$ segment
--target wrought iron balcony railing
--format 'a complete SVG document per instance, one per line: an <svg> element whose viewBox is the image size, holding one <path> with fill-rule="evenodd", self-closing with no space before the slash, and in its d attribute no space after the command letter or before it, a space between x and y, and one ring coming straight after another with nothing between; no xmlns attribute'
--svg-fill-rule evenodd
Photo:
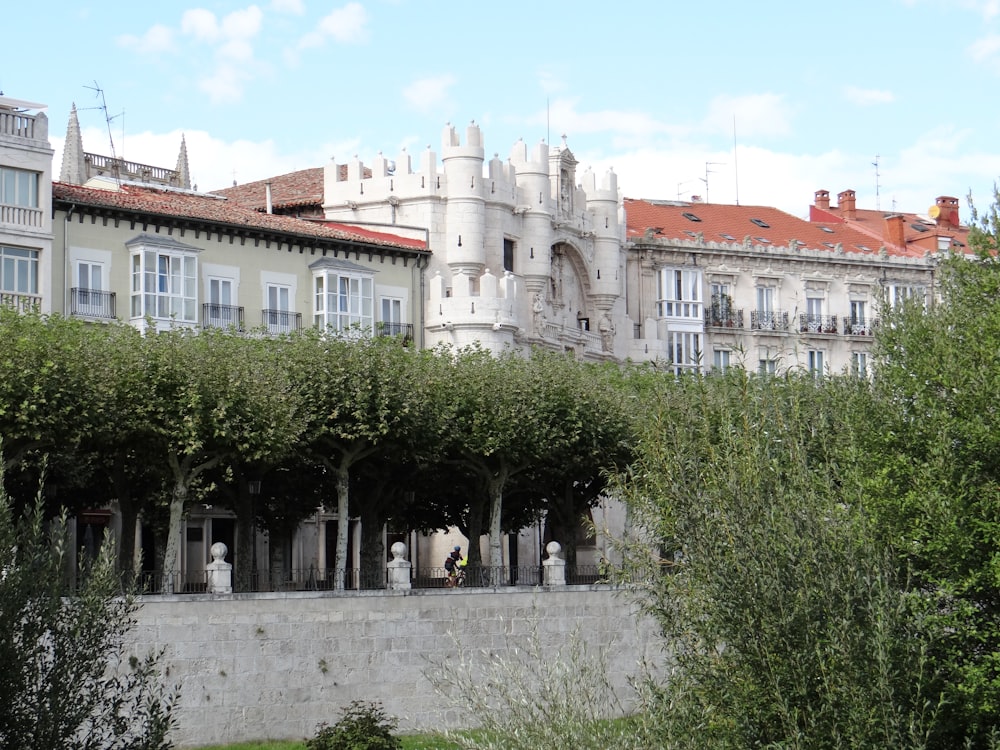
<svg viewBox="0 0 1000 750"><path fill-rule="evenodd" d="M401 337L405 346L413 341L413 324L384 322L380 321L375 323L375 335L380 336L390 336Z"/></svg>
<svg viewBox="0 0 1000 750"><path fill-rule="evenodd" d="M101 319L116 319L116 294L112 292L82 288L72 288L70 296L70 314L76 316Z"/></svg>
<svg viewBox="0 0 1000 750"><path fill-rule="evenodd" d="M803 333L828 334L836 334L838 329L836 316L819 315L809 314L799 314L799 331Z"/></svg>
<svg viewBox="0 0 1000 750"><path fill-rule="evenodd" d="M240 306L226 305L215 303L203 303L202 308L202 324L204 328L233 328L240 331L244 330L244 308Z"/></svg>
<svg viewBox="0 0 1000 750"><path fill-rule="evenodd" d="M285 333L301 329L302 325L302 317L301 313L283 310L278 310L264 309L262 312L262 320L264 324L271 333Z"/></svg>
<svg viewBox="0 0 1000 750"><path fill-rule="evenodd" d="M744 328L744 317L743 310L706 308L705 313L705 326L729 328Z"/></svg>
<svg viewBox="0 0 1000 750"><path fill-rule="evenodd" d="M858 336L872 336L878 323L878 319L865 318L861 317L843 316L843 331L845 335Z"/></svg>
<svg viewBox="0 0 1000 750"><path fill-rule="evenodd" d="M751 330L770 331L787 331L789 327L789 313L780 311L764 311L759 310L751 312Z"/></svg>

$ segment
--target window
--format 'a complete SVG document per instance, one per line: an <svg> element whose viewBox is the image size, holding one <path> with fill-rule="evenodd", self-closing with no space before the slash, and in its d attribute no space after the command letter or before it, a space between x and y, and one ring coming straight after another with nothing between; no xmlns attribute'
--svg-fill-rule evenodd
<svg viewBox="0 0 1000 750"><path fill-rule="evenodd" d="M701 272L697 270L661 269L659 277L658 317L673 317L702 319L702 307Z"/></svg>
<svg viewBox="0 0 1000 750"><path fill-rule="evenodd" d="M715 350L713 357L713 368L723 372L729 369L731 361L731 350Z"/></svg>
<svg viewBox="0 0 1000 750"><path fill-rule="evenodd" d="M314 321L317 327L339 331L354 329L358 331L371 331L374 326L374 274L361 266L340 264L327 258L313 263L314 277Z"/></svg>
<svg viewBox="0 0 1000 750"><path fill-rule="evenodd" d="M865 301L853 300L850 303L850 310L849 333L853 335L871 335L871 325L866 316L867 306Z"/></svg>
<svg viewBox="0 0 1000 750"><path fill-rule="evenodd" d="M888 288L888 302L890 306L894 308L899 306L909 299L917 300L920 304L924 304L926 295L925 288L919 285L891 284Z"/></svg>
<svg viewBox="0 0 1000 750"><path fill-rule="evenodd" d="M868 373L868 367L867 360L868 356L866 352L852 352L851 367L852 374L861 377L867 377Z"/></svg>
<svg viewBox="0 0 1000 750"><path fill-rule="evenodd" d="M286 333L297 328L295 317L290 308L291 286L273 283L265 283L265 291L266 307L264 311L264 322L270 332L275 333Z"/></svg>
<svg viewBox="0 0 1000 750"><path fill-rule="evenodd" d="M806 324L802 329L814 333L823 331L823 298L819 297L806 297Z"/></svg>
<svg viewBox="0 0 1000 750"><path fill-rule="evenodd" d="M774 286L758 285L756 289L756 308L751 317L751 325L753 329L768 331L783 330L787 321L783 321L779 324L778 316L774 306L775 290Z"/></svg>
<svg viewBox="0 0 1000 750"><path fill-rule="evenodd" d="M12 293L31 294L38 294L38 251L0 245L0 291Z"/></svg>
<svg viewBox="0 0 1000 750"><path fill-rule="evenodd" d="M510 272L514 272L514 241L504 237L503 244L503 269Z"/></svg>
<svg viewBox="0 0 1000 750"><path fill-rule="evenodd" d="M807 353L807 368L810 374L816 377L821 377L824 373L824 353L820 350L809 350Z"/></svg>
<svg viewBox="0 0 1000 750"><path fill-rule="evenodd" d="M208 303L204 306L203 317L203 325L210 327L227 328L234 327L241 330L243 326L242 309L234 304L236 298L234 278L208 278Z"/></svg>
<svg viewBox="0 0 1000 750"><path fill-rule="evenodd" d="M0 167L0 204L31 208L39 208L39 173L7 167Z"/></svg>
<svg viewBox="0 0 1000 750"><path fill-rule="evenodd" d="M197 292L196 288L197 268L197 258L192 247L188 253L178 249L166 249L150 248L144 242L132 254L131 318L136 319L148 316L157 319L167 319L192 323L196 321Z"/></svg>
<svg viewBox="0 0 1000 750"><path fill-rule="evenodd" d="M669 334L670 360L674 374L680 374L686 371L690 372L699 370L701 362L701 337L699 333L681 332L673 332Z"/></svg>
<svg viewBox="0 0 1000 750"><path fill-rule="evenodd" d="M758 362L758 373L761 375L773 375L776 373L777 361L774 359L764 357L766 358L760 358Z"/></svg>
<svg viewBox="0 0 1000 750"><path fill-rule="evenodd" d="M94 318L112 318L116 317L115 306L115 294L106 291L106 272L104 263L88 259L81 259L75 263L75 287L71 288L71 314Z"/></svg>

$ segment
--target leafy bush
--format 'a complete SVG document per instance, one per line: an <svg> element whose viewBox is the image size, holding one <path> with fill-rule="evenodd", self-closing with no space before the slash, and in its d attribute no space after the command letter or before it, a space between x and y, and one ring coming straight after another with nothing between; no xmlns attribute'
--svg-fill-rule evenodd
<svg viewBox="0 0 1000 750"><path fill-rule="evenodd" d="M315 737L307 741L306 746L307 750L401 750L402 746L401 740L393 734L398 724L397 720L387 716L379 703L375 702L367 703L360 701L353 701L350 705L342 708L343 716L334 726L321 724Z"/></svg>

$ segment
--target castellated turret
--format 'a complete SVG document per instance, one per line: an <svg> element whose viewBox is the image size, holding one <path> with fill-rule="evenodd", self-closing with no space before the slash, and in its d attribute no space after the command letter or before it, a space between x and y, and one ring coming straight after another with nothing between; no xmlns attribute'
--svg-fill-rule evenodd
<svg viewBox="0 0 1000 750"><path fill-rule="evenodd" d="M430 147L419 157L416 169L406 151L392 161L379 154L370 166L355 158L342 165L333 160L325 169L324 213L329 220L357 224L428 241L432 256L419 284L423 299L409 307L422 345L478 343L492 350L537 345L576 351L579 356L598 359L614 356L613 332L625 306L618 303L623 294L621 204L613 171L606 174L599 189L590 173L577 185L575 158L565 144L554 149L543 141L533 148L518 140L505 163L496 153L487 161L483 134L475 122L464 128L464 140L450 123L443 130L440 168Z"/></svg>

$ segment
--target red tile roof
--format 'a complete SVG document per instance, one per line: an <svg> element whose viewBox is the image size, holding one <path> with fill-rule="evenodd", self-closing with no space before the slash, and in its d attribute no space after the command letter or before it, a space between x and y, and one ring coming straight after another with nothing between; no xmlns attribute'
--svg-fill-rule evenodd
<svg viewBox="0 0 1000 750"><path fill-rule="evenodd" d="M306 206L322 206L324 194L324 168L318 167L293 172L253 182L212 191L213 194L224 196L235 203L260 211L266 210L266 183L271 182L271 200L273 209Z"/></svg>
<svg viewBox="0 0 1000 750"><path fill-rule="evenodd" d="M895 247L840 221L808 222L772 207L628 199L624 202L627 225L627 239L635 241L647 236L654 239L693 240L700 234L705 242L734 244L748 241L754 245L787 248L794 239L805 249L833 252L840 244L845 253L875 253L884 245L890 256L922 257L923 249Z"/></svg>
<svg viewBox="0 0 1000 750"><path fill-rule="evenodd" d="M955 249L970 253L968 242L969 227L961 225L956 221L956 226L940 227L928 214L924 214L896 211L889 212L869 209L855 209L853 218L848 218L845 214L844 207L835 205L825 208L820 208L815 205L810 205L810 222L835 222L847 224L880 240L888 241L886 217L896 215L903 216L904 242L912 248L917 247L937 252L937 237L947 237L958 245Z"/></svg>
<svg viewBox="0 0 1000 750"><path fill-rule="evenodd" d="M107 209L113 209L167 219L186 219L246 230L250 228L268 232L279 233L298 238L341 241L411 251L427 251L425 241L378 232L369 231L331 222L314 222L281 215L263 213L246 207L222 197L192 192L124 184L117 191L57 182L53 182L53 201Z"/></svg>

